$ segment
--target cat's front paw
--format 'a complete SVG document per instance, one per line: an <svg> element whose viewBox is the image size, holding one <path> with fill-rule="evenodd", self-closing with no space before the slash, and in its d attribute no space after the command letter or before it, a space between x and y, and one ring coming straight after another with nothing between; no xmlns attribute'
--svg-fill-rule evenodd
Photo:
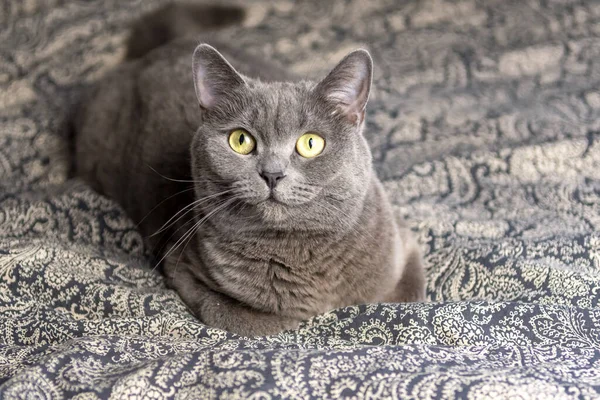
<svg viewBox="0 0 600 400"><path fill-rule="evenodd" d="M426 296L425 289L424 285L421 287L416 287L408 288L404 287L402 290L398 290L396 300L398 302L404 303L413 302L424 302Z"/></svg>
<svg viewBox="0 0 600 400"><path fill-rule="evenodd" d="M223 329L229 332L244 336L264 336L276 334L288 330L294 330L298 328L300 321L271 314L267 314L260 312L250 313L244 315L236 314L238 315L220 316L216 315L210 316L205 315L200 318L202 322L208 325Z"/></svg>
<svg viewBox="0 0 600 400"><path fill-rule="evenodd" d="M396 302L421 302L425 301L426 293L426 282L424 265L420 254L414 252L408 259L404 269L403 274L396 288L395 299Z"/></svg>

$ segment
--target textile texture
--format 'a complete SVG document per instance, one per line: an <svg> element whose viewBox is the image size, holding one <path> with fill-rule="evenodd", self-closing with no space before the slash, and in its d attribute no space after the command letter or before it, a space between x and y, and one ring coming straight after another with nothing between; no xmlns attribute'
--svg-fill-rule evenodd
<svg viewBox="0 0 600 400"><path fill-rule="evenodd" d="M377 169L398 214L406 217L419 239L427 262L427 303L364 305L337 310L303 323L299 330L268 337L242 338L204 325L192 316L174 291L167 289L159 272L153 269L140 233L116 203L69 177L70 147L64 124L78 91L121 62L128 25L142 13L165 3L161 0L0 0L0 398L255 398L528 398L545 399L593 398L600 395L600 71L600 2L570 0L374 0L245 2L250 14L244 25L214 33L251 53L279 63L306 77L320 78L351 49L369 47L375 61L374 92L368 107L366 131Z"/></svg>

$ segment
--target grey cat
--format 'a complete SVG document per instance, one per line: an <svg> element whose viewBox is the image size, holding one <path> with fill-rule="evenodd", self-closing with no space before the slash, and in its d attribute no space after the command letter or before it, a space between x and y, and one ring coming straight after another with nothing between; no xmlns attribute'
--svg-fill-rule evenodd
<svg viewBox="0 0 600 400"><path fill-rule="evenodd" d="M372 60L367 50L352 51L319 83L296 79L285 70L220 44L221 53L206 43L198 45L197 38L174 38L164 26L178 15L192 16L196 13L218 15L213 9L194 8L194 12L179 7L160 11L136 26L130 44L129 59L99 81L81 102L74 123L76 134L76 173L96 190L117 200L138 224L162 267L169 284L203 323L243 335L265 335L297 327L302 320L338 307L373 302L399 302L422 301L426 292L423 262L411 232L397 223L384 190L374 171L369 147L362 133L372 77ZM224 24L241 19L244 13L238 10L233 18L223 18ZM143 43L136 43L135 32L142 32ZM145 55L153 43L164 44ZM152 29L158 18L163 29Z"/></svg>

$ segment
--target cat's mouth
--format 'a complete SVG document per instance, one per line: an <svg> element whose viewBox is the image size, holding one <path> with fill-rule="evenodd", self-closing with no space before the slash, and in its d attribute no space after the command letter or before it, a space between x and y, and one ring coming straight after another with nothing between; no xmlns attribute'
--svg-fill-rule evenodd
<svg viewBox="0 0 600 400"><path fill-rule="evenodd" d="M263 203L267 205L278 205L287 206L287 204L278 199L275 195L273 191L271 191L268 197L263 201L260 203Z"/></svg>
<svg viewBox="0 0 600 400"><path fill-rule="evenodd" d="M277 196L277 192L273 190L271 190L268 197L267 196L267 201L273 201L282 203L281 202L278 198L280 196Z"/></svg>
<svg viewBox="0 0 600 400"><path fill-rule="evenodd" d="M267 190L255 191L248 191L239 196L243 202L263 211L267 209L283 209L284 211L291 212L293 208L301 207L314 200L314 199L319 193L311 192L305 189L301 190L290 190L284 187L281 191L279 187L271 190L264 188Z"/></svg>
<svg viewBox="0 0 600 400"><path fill-rule="evenodd" d="M264 200L260 202L256 205L256 208L259 212L263 220L272 222L283 221L287 219L289 212L289 206L271 194L271 195Z"/></svg>
<svg viewBox="0 0 600 400"><path fill-rule="evenodd" d="M299 195L295 193L289 193L283 192L276 190L271 190L259 203L266 207L282 207L286 209L297 208L295 207L303 206L312 201L316 195L315 193L311 193L311 196L303 195Z"/></svg>

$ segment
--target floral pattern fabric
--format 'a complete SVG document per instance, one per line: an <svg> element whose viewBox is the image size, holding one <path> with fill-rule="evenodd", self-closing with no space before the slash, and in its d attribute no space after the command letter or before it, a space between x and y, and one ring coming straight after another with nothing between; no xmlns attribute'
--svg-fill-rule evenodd
<svg viewBox="0 0 600 400"><path fill-rule="evenodd" d="M350 307L315 317L294 331L268 337L243 338L201 324L188 311L175 292L167 289L159 272L153 270L140 234L118 205L68 176L71 154L64 123L81 88L103 75L122 60L128 25L142 13L164 4L164 0L5 0L0 2L0 398L147 398L382 398L465 399L500 398L547 399L598 398L600 387L600 4L594 1L556 0L372 0L244 2L250 11L245 24L215 33L252 53L286 66L305 77L319 78L351 49L368 46L375 61L374 91L368 109L366 135L373 150L374 162L399 216L405 216L418 237L427 261L428 303L418 304L385 304Z"/></svg>

